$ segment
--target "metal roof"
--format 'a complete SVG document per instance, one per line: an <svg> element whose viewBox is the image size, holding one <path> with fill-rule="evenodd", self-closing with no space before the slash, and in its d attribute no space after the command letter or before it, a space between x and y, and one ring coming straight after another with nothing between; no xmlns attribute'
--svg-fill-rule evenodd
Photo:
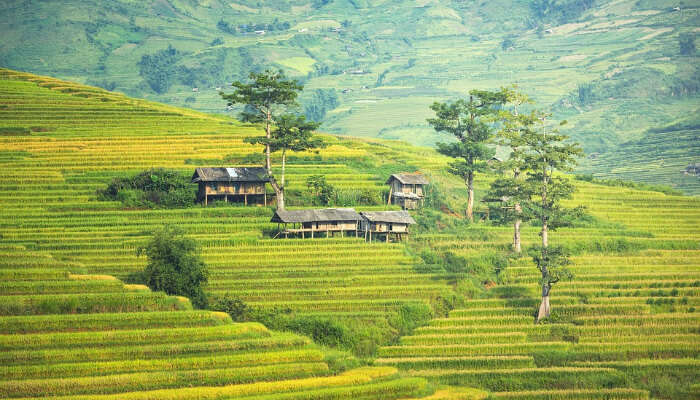
<svg viewBox="0 0 700 400"><path fill-rule="evenodd" d="M392 179L396 179L403 184L414 184L425 185L429 183L423 175L419 173L399 173L395 174L392 174L386 182L388 185Z"/></svg>
<svg viewBox="0 0 700 400"><path fill-rule="evenodd" d="M213 168L196 168L191 180L192 183L205 182L269 182L269 178L265 169L261 167L229 167L227 168L219 167Z"/></svg>
<svg viewBox="0 0 700 400"><path fill-rule="evenodd" d="M326 209L296 210L280 210L276 211L270 222L293 223L315 222L334 221L357 221L362 220L360 216L353 208L330 208Z"/></svg>
<svg viewBox="0 0 700 400"><path fill-rule="evenodd" d="M360 213L362 217L371 222L401 223L404 224L415 224L415 221L407 211L380 211L376 212L362 212Z"/></svg>

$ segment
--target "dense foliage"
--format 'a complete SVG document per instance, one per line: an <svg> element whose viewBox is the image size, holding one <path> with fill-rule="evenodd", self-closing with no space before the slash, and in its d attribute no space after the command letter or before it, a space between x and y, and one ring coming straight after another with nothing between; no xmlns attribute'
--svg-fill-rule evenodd
<svg viewBox="0 0 700 400"><path fill-rule="evenodd" d="M169 44L168 48L159 51L153 54L149 54L143 55L139 63L139 73L153 90L157 93L166 93L175 81L178 74L178 69L177 62L182 58L182 54Z"/></svg>
<svg viewBox="0 0 700 400"><path fill-rule="evenodd" d="M121 201L126 207L169 208L183 208L193 206L195 202L196 190L188 178L177 171L160 168L154 168L142 172L134 176L114 178L106 188L97 190L98 197L104 200Z"/></svg>
<svg viewBox="0 0 700 400"><path fill-rule="evenodd" d="M143 280L152 290L163 291L170 295L178 295L188 297L197 308L205 308L207 304L207 297L203 289L208 280L208 272L206 264L202 260L195 241L185 236L181 230L172 226L165 226L163 229L156 231L146 245L138 249L138 255L145 254L148 259L147 265L143 273Z"/></svg>

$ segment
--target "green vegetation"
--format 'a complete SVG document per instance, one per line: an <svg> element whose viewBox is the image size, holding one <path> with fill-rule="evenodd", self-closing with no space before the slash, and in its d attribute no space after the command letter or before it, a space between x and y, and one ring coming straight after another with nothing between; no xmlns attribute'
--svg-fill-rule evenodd
<svg viewBox="0 0 700 400"><path fill-rule="evenodd" d="M5 168L1 182L0 296L8 315L0 315L1 391L7 396L140 399L155 398L417 398L444 399L482 398L657 398L690 399L696 396L700 300L697 230L700 207L696 198L577 180L570 182L577 189L571 199L562 199L562 207L585 206L588 214L559 229L550 242L570 250L572 281L558 281L550 318L538 325L532 324L541 296L541 276L529 258L507 258L514 229L492 222L477 205L473 224L459 214L467 193L463 181L447 172L449 159L430 149L384 140L322 136L328 147L321 153L299 152L287 168L288 192L307 193L307 179L320 175L338 191L382 198L388 173L420 170L431 182L425 209L411 213L418 222L407 243L365 243L361 238L271 239L270 207L132 208L119 201L100 201L96 193L115 178L129 177L152 168L167 168L187 177L200 162L213 166L250 165L261 162L259 147L245 143L243 138L260 135L261 129L226 118L134 99L92 87L14 71L0 70L0 127L29 128L29 135L0 137L0 162ZM203 289L215 311L193 310L189 300L118 280L145 269L149 261L134 252L166 224L176 226L197 244L210 275ZM525 221L521 228L523 247L539 242L540 225ZM475 205L496 177L486 173L475 176ZM357 207L358 211L396 209L383 203ZM289 207L309 206L301 195L289 197ZM469 384L491 393L462 388Z"/></svg>
<svg viewBox="0 0 700 400"><path fill-rule="evenodd" d="M132 177L125 178L121 177L113 179L106 188L97 190L98 199L108 201L121 201L126 207L169 208L177 208L190 207L195 204L196 192L187 177L176 171L159 168L147 170Z"/></svg>
<svg viewBox="0 0 700 400"><path fill-rule="evenodd" d="M545 109L552 110L556 119L571 121L564 133L583 145L587 154L600 153L606 159L592 169L581 163L580 172L654 183L660 182L697 195L697 181L680 176L678 171L699 157L687 144L697 142L697 130L649 136L667 154L639 153L634 145L618 146L641 139L647 129L664 127L698 113L697 9L692 2L673 0L556 0L479 2L455 0L435 1L384 0L380 1L311 0L262 2L247 0L228 2L166 0L147 4L123 0L110 7L97 0L81 3L81 7L55 0L30 6L14 0L0 6L6 25L1 29L8 45L0 49L1 66L74 80L139 97L214 113L228 112L218 93L262 66L281 68L308 89L298 99L307 118L323 123L322 131L358 136L402 140L421 145L433 145L441 139L426 122L433 102L466 97L468 89L492 90L515 82Z"/></svg>
<svg viewBox="0 0 700 400"><path fill-rule="evenodd" d="M162 291L170 295L187 296L197 308L207 308L207 299L202 287L207 283L208 277L207 268L198 251L196 242L189 238L184 236L181 230L168 224L162 230L156 231L146 245L138 249L138 255L145 254L148 258L147 266L141 275L143 282L153 290Z"/></svg>
<svg viewBox="0 0 700 400"><path fill-rule="evenodd" d="M240 115L242 121L249 122L264 122L265 137L250 137L245 139L247 143L265 145L265 168L275 193L277 208L285 209L285 166L287 150L302 151L311 148L319 147L320 143L312 140L310 136L312 131L317 128L318 124L312 122L306 123L302 118L283 113L286 109L297 105L296 99L299 93L304 87L295 80L287 79L282 71L265 70L261 73L251 72L249 76L251 83L233 82L234 92L230 94L221 93L222 99L229 101L229 106L237 104L245 105L245 109ZM282 175L279 184L272 174L271 152L282 150Z"/></svg>

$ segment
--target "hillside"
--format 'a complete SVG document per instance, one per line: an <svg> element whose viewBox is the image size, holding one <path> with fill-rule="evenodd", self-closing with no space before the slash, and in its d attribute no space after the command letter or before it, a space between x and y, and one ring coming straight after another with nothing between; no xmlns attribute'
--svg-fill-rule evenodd
<svg viewBox="0 0 700 400"><path fill-rule="evenodd" d="M401 398L430 392L424 379L398 376L395 368L371 367L348 369L358 364L346 353L321 348L306 337L291 333L273 332L258 323L234 323L227 313L193 310L188 299L153 293L144 285L127 285L116 279L143 267L144 259L135 257L135 247L156 227L168 222L184 227L203 246L213 272L211 294L233 277L261 278L260 270L280 271L286 268L272 262L267 268L240 259L235 265L225 262L235 253L268 258L282 242L259 241L270 210L250 208L221 208L178 210L125 210L120 203L95 201L95 190L113 175L153 165L187 167L181 154L217 156L222 145L245 153L251 150L241 145L242 134L253 131L223 120L116 95L101 89L0 69L1 125L0 163L9 170L2 180L0 199L2 204L0 252L0 346L3 350L0 371L0 398L162 399L227 398ZM337 258L357 243L341 243L335 255L329 245L327 253ZM311 241L305 251L314 254ZM303 258L305 246L298 246Z"/></svg>
<svg viewBox="0 0 700 400"><path fill-rule="evenodd" d="M595 163L595 174L631 177L617 172L619 168L639 168L648 175L660 171L636 160L622 143L641 139L648 129L659 129L698 112L699 65L695 48L700 6L690 1L582 0L538 1L506 0L479 2L471 0L433 1L382 0L240 1L235 2L182 0L88 2L62 1L29 2L14 0L0 4L1 31L6 39L0 46L0 66L55 76L123 92L133 96L214 113L227 112L217 92L236 80L245 79L250 69L281 68L304 83L307 89L302 101L306 114L323 121L326 132L401 140L428 146L443 139L425 124L431 102L465 96L469 88L492 89L514 83L533 95L541 108L553 110L556 119L569 119L568 134L583 144L587 153L616 152L606 163ZM663 145L673 152L699 161L668 134ZM659 176L669 184L676 184L679 172L661 169Z"/></svg>
<svg viewBox="0 0 700 400"><path fill-rule="evenodd" d="M489 391L492 398L538 399L561 398L696 398L700 349L699 313L700 247L696 235L700 219L699 199L577 182L580 191L570 203L587 205L590 219L552 234L551 240L573 249L575 280L559 284L552 293L554 317L547 325L532 325L532 313L537 301L536 269L524 258L503 269L502 255L510 240L511 229L482 222L471 226L455 216L463 208L464 185L444 172L446 160L430 149L389 141L323 136L332 145L317 154L301 154L289 161L290 191L304 192L306 176L321 173L345 194L348 204L360 210L380 210L386 206L352 204L353 193L367 191L381 197L388 173L418 169L430 178L442 207L414 214L421 224L407 243L368 243L356 238L272 239L271 208L228 206L175 209L133 209L119 202L99 201L95 192L115 178L153 167L169 167L190 175L195 166L242 165L257 149L241 141L259 130L230 119L157 104L66 81L0 69L0 160L5 172L0 180L2 273L0 327L7 361L0 370L2 396L44 398L51 394L81 398L205 398L305 398L403 398L430 394L444 384L432 398L473 399L481 395L458 388L473 387ZM155 229L167 223L178 225L197 241L212 274L206 291L215 299L228 293L288 321L331 320L353 335L348 348L374 366L343 371L346 366L356 366L348 354L321 347L294 333L274 331L254 322L233 324L227 315L192 310L187 299L173 298L116 280L144 267L146 260L134 251ZM433 318L414 331L401 331L400 317L422 305L429 305ZM415 254L431 251L465 257L461 272L426 262ZM523 227L524 245L537 241L537 226ZM491 177L479 176L477 193L483 192ZM481 269L488 270L493 280L483 281Z"/></svg>

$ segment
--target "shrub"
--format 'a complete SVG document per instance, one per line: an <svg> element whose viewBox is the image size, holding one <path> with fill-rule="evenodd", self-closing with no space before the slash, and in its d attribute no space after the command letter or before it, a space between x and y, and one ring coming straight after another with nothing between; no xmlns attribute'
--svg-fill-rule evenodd
<svg viewBox="0 0 700 400"><path fill-rule="evenodd" d="M332 185L328 184L324 175L310 175L306 181L306 185L310 193L315 204L327 205L334 199L336 190Z"/></svg>
<svg viewBox="0 0 700 400"><path fill-rule="evenodd" d="M334 319L311 316L303 316L290 319L286 325L286 328L295 332L301 333L310 337L317 343L324 345L333 347L348 348L352 347L353 338L347 327Z"/></svg>
<svg viewBox="0 0 700 400"><path fill-rule="evenodd" d="M390 323L397 330L399 335L403 336L412 334L413 330L418 327L426 324L433 317L433 313L431 309L427 304L421 303L409 303L401 306L396 314L391 318Z"/></svg>
<svg viewBox="0 0 700 400"><path fill-rule="evenodd" d="M194 205L196 192L186 177L176 171L159 168L144 171L132 177L122 177L114 178L106 188L97 190L98 198L109 201L119 201L128 207L171 208L184 208Z"/></svg>
<svg viewBox="0 0 700 400"><path fill-rule="evenodd" d="M138 249L137 254L146 254L148 258L148 263L144 272L145 283L153 290L163 291L171 295L180 295L189 297L193 305L200 308L206 307L207 300L202 287L208 280L208 272L206 266L197 252L196 243L192 239L185 237L179 229L171 226L167 226L155 232L152 238L145 246Z"/></svg>
<svg viewBox="0 0 700 400"><path fill-rule="evenodd" d="M233 320L239 322L246 321L249 316L250 309L247 304L240 299L241 298L234 297L230 294L227 293L226 295L217 301L217 302L212 308L213 310L218 311L225 312L229 314Z"/></svg>

